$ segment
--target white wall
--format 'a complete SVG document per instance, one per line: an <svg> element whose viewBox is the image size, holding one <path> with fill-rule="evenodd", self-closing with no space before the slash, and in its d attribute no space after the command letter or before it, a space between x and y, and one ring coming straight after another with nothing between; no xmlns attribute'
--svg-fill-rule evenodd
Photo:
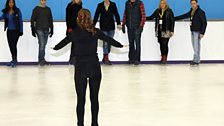
<svg viewBox="0 0 224 126"><path fill-rule="evenodd" d="M202 60L224 60L224 21L219 21L217 22L208 22L207 32L206 32L205 36L202 41L202 50L201 52ZM170 41L169 48L170 46L169 58L167 59L174 61L183 61L192 59L193 52L191 44L191 40L189 26L189 22L176 22L175 33L174 37ZM33 62L37 61L38 53L38 42L36 38L32 37L30 27L30 22L24 22L24 35L20 39L18 45L18 60L21 62ZM160 59L159 45L155 36L154 29L154 22L147 22L142 35L142 61L156 61ZM63 49L57 52L56 52L48 48L52 47L65 37L65 22L55 22L54 25L55 29L53 38L49 38L48 44L46 48L46 60L54 62L61 62L68 61L70 50L70 44ZM4 23L0 21L0 62L6 62L12 59L11 58L7 42L6 33L3 31ZM113 61L128 61L128 48L118 49L112 47L112 51L109 58ZM124 35L121 31L116 31L115 38L124 44L128 43L127 35ZM102 42L99 42L98 50L100 59L102 58Z"/></svg>

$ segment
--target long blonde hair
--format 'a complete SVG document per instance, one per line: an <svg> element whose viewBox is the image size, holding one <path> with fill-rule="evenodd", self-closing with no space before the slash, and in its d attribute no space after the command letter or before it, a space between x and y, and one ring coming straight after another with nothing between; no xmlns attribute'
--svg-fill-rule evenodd
<svg viewBox="0 0 224 126"><path fill-rule="evenodd" d="M78 26L82 29L87 31L88 32L92 33L92 35L95 35L96 34L96 30L94 25L93 24L93 23L90 12L88 9L81 9L78 13L77 22Z"/></svg>
<svg viewBox="0 0 224 126"><path fill-rule="evenodd" d="M81 5L82 1L83 0L78 0L80 1L76 4L80 5ZM77 3L74 1L76 0L72 0L72 3L75 4Z"/></svg>
<svg viewBox="0 0 224 126"><path fill-rule="evenodd" d="M161 3L164 2L165 2L166 6L165 9L166 11L169 7L169 5L167 1L168 0L160 0L159 7L157 8L161 9Z"/></svg>

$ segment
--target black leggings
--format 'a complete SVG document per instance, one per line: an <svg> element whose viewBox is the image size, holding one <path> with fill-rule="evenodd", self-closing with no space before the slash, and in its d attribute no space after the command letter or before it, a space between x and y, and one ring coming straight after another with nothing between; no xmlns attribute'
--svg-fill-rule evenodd
<svg viewBox="0 0 224 126"><path fill-rule="evenodd" d="M84 121L85 105L85 101L87 84L89 81L90 93L91 106L92 118L92 126L98 126L98 121L99 103L98 96L100 87L101 77L101 70L99 61L95 60L97 61L85 61L81 62L77 61L75 65L75 84L77 96L77 106L76 110L77 114L78 126L84 126Z"/></svg>
<svg viewBox="0 0 224 126"><path fill-rule="evenodd" d="M17 45L19 38L19 32L15 30L7 30L7 35L8 43L12 57L13 60L16 60L17 58Z"/></svg>
<svg viewBox="0 0 224 126"><path fill-rule="evenodd" d="M160 44L160 47L161 55L167 56L168 54L169 48L168 47L169 39L171 38L167 38L159 37L158 40Z"/></svg>

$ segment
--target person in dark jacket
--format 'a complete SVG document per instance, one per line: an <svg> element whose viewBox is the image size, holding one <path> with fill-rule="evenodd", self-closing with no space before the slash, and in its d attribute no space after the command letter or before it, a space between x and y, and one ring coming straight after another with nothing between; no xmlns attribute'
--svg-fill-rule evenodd
<svg viewBox="0 0 224 126"><path fill-rule="evenodd" d="M77 108L76 110L77 114L78 126L84 126L84 116L85 100L86 94L87 82L89 82L90 90L91 109L92 113L92 122L91 126L99 126L98 124L98 120L99 104L98 97L102 75L101 74L101 70L99 60L97 54L97 45L98 39L100 39L107 42L116 47L122 48L124 46L115 40L107 36L100 30L95 28L92 22L91 16L89 10L85 9L81 9L78 14L77 22L78 26L77 28L73 29L73 31L64 39L52 49L57 50L58 50L62 48L66 45L71 42L73 43L75 48L72 50L75 51L76 56L75 71L75 84L77 96Z"/></svg>
<svg viewBox="0 0 224 126"><path fill-rule="evenodd" d="M115 3L109 0L104 0L104 1L98 4L95 14L94 19L94 24L96 25L97 22L99 17L100 17L100 28L104 33L106 35L110 37L114 37L115 31L115 25L114 18L115 16L118 27L121 27L120 17L118 12L117 7ZM111 65L111 63L108 56L110 52L111 48L111 47L107 42L103 42L103 52L104 56L102 61L103 61L104 64Z"/></svg>
<svg viewBox="0 0 224 126"><path fill-rule="evenodd" d="M40 5L35 7L33 10L32 16L31 19L31 26L32 34L35 38L37 34L39 45L39 54L38 59L40 67L48 64L45 59L45 50L48 39L48 36L52 37L53 35L53 20L51 10L47 5L46 7L46 0L40 0Z"/></svg>
<svg viewBox="0 0 224 126"><path fill-rule="evenodd" d="M77 25L76 20L79 10L82 9L82 0L71 0L73 1L69 3L66 8L66 21L67 29L66 34L71 33L73 29L77 28ZM69 64L75 64L75 54L73 54L73 51L72 51L74 47L73 43L71 46L71 51L69 60Z"/></svg>
<svg viewBox="0 0 224 126"><path fill-rule="evenodd" d="M129 43L129 62L130 64L139 65L141 58L141 34L143 30L144 24L145 26L146 17L144 5L142 1L140 0L127 0L125 6L125 8L123 20L123 24L122 25L124 30L124 27L126 25L127 27ZM123 33L124 31L123 29Z"/></svg>
<svg viewBox="0 0 224 126"><path fill-rule="evenodd" d="M191 5L192 7L190 11L185 14L184 14L180 16L175 17L175 20L185 19L186 18L190 18L190 25L192 41L193 48L194 52L194 56L193 61L189 64L193 66L198 66L200 62L200 45L201 40L204 36L206 29L207 25L207 21L206 16L204 11L199 7L198 2L197 0L191 0Z"/></svg>
<svg viewBox="0 0 224 126"><path fill-rule="evenodd" d="M23 35L23 24L22 15L20 10L16 5L15 0L7 0L5 6L6 7L2 10L3 14L4 15L0 16L0 20L4 19L5 24L4 29L5 31L7 28L7 37L10 50L12 58L12 61L8 63L7 62L7 66L16 67L17 65L17 45L19 38L19 37Z"/></svg>
<svg viewBox="0 0 224 126"><path fill-rule="evenodd" d="M160 43L161 59L161 64L166 64L167 62L168 50L169 52L168 44L171 37L173 36L174 32L174 24L175 26L174 15L172 9L170 9L168 4L166 0L161 0L159 6L159 8L155 10L153 14L151 16L147 17L147 20L150 20L155 19L155 29L156 35L158 38L158 42Z"/></svg>

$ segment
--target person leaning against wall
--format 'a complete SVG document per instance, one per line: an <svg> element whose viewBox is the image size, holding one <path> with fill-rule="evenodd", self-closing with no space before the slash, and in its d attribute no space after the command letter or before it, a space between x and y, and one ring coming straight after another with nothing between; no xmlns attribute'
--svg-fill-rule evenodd
<svg viewBox="0 0 224 126"><path fill-rule="evenodd" d="M150 20L155 19L155 29L156 35L158 39L158 41L160 45L161 56L161 60L160 63L162 64L166 64L167 62L167 58L169 49L168 44L170 39L174 34L174 24L175 26L174 15L172 9L171 10L166 0L160 0L159 7L159 8L155 10L153 14L151 16L147 17L147 20Z"/></svg>
<svg viewBox="0 0 224 126"><path fill-rule="evenodd" d="M77 28L77 23L76 21L78 13L82 8L82 0L73 0L67 5L66 10L66 22L67 28L66 35L68 35L68 33L71 33L73 29ZM71 50L69 61L69 64L74 65L75 63L75 55L74 53L73 55L74 51L72 51L74 48L73 42L71 46Z"/></svg>
<svg viewBox="0 0 224 126"><path fill-rule="evenodd" d="M129 64L139 65L139 64L141 60L141 36L146 19L146 15L145 11L144 4L141 0L127 0L125 6L124 17L123 15L122 31L125 32L124 27L126 24L127 28L129 43Z"/></svg>
<svg viewBox="0 0 224 126"><path fill-rule="evenodd" d="M192 66L198 66L200 62L200 54L201 44L201 40L204 36L206 29L207 25L207 21L205 13L200 7L198 4L198 0L190 0L191 4L191 10L185 14L175 17L175 20L179 20L187 18L190 18L190 26L191 34L192 44L194 52L193 61L189 64Z"/></svg>
<svg viewBox="0 0 224 126"><path fill-rule="evenodd" d="M46 4L46 0L40 0L40 5L36 6L33 10L31 20L31 24L32 34L35 38L37 35L39 46L39 51L38 62L40 66L48 65L47 61L45 59L45 50L48 39L48 36L52 37L53 35L53 20L51 10Z"/></svg>
<svg viewBox="0 0 224 126"><path fill-rule="evenodd" d="M12 61L6 64L8 65L6 66L15 67L17 66L17 45L19 38L19 37L23 35L23 24L22 15L20 10L16 5L15 0L6 0L5 8L2 10L3 14L4 15L0 16L0 20L3 20L3 18L5 23L4 30L8 29L7 30L7 37L8 43L10 50L12 58Z"/></svg>
<svg viewBox="0 0 224 126"><path fill-rule="evenodd" d="M94 19L94 25L96 25L99 17L100 19L100 28L104 33L106 35L113 38L115 33L115 24L114 17L116 18L117 26L117 27L121 27L120 17L117 8L116 3L109 0L104 0L104 1L98 4L95 14ZM112 65L112 64L109 59L109 54L111 50L111 46L106 42L103 42L103 54L104 54L102 62L107 65Z"/></svg>

